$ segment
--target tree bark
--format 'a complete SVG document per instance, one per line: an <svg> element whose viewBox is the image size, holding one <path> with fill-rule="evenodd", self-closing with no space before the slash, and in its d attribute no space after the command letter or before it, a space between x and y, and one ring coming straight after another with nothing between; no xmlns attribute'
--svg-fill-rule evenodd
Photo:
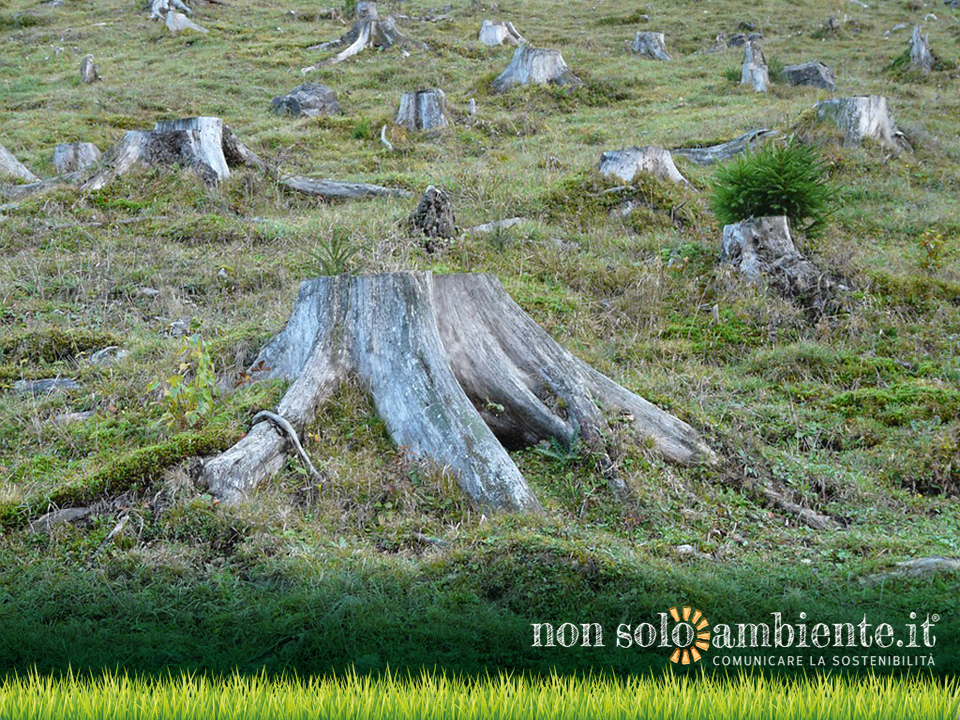
<svg viewBox="0 0 960 720"><path fill-rule="evenodd" d="M284 330L262 350L250 373L256 377L288 379L294 381L276 410L299 432L348 374L360 377L395 443L454 472L463 491L480 508L541 513L541 506L505 450L553 438L568 444L579 438L597 452L604 452L609 426L601 408L615 414L669 460L687 464L715 461L715 456L691 427L606 378L563 349L511 300L496 278L488 275L432 275L425 273L398 273L372 276L319 278L302 283L294 309ZM287 441L269 425L261 422L233 448L204 464L203 476L211 492L228 501L243 497L283 466Z"/></svg>
<svg viewBox="0 0 960 720"><path fill-rule="evenodd" d="M767 92L769 88L769 76L768 69L764 54L760 45L748 40L744 45L744 57L741 76L741 84L751 86L757 92Z"/></svg>
<svg viewBox="0 0 960 720"><path fill-rule="evenodd" d="M664 61L670 61L672 58L665 48L665 38L664 33L656 32L646 32L638 31L636 35L631 48L634 53L642 54L654 59Z"/></svg>
<svg viewBox="0 0 960 720"><path fill-rule="evenodd" d="M395 123L412 131L446 128L449 124L446 114L446 105L445 94L438 88L433 90L422 90L402 95Z"/></svg>
<svg viewBox="0 0 960 720"><path fill-rule="evenodd" d="M492 83L492 90L496 93L505 92L518 85L551 83L563 86L577 87L584 83L571 71L564 61L560 52L555 50L533 48L524 44L517 48L509 65Z"/></svg>
<svg viewBox="0 0 960 720"><path fill-rule="evenodd" d="M758 128L747 132L735 139L721 144L706 147L678 148L671 149L672 154L684 157L698 164L712 164L729 159L751 148L755 142L762 142L780 134L776 131L765 128Z"/></svg>
<svg viewBox="0 0 960 720"><path fill-rule="evenodd" d="M845 135L845 143L850 146L860 145L865 138L874 139L882 145L898 152L904 149L910 150L910 146L902 132L897 128L890 111L886 97L873 95L841 98L818 102L816 106L818 119L832 121Z"/></svg>
<svg viewBox="0 0 960 720"><path fill-rule="evenodd" d="M498 46L505 43L516 45L526 43L526 39L517 31L512 22L498 20L492 21L484 19L479 35L479 41L483 44L490 47Z"/></svg>
<svg viewBox="0 0 960 720"><path fill-rule="evenodd" d="M671 182L689 184L675 166L670 152L660 147L652 146L641 147L635 147L622 150L605 152L601 155L599 170L603 175L615 177L625 182L632 182L637 173L647 173Z"/></svg>

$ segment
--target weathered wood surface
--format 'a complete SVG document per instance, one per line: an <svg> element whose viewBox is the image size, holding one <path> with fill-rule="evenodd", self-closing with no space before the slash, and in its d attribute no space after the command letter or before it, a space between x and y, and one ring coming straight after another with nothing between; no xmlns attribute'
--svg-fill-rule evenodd
<svg viewBox="0 0 960 720"><path fill-rule="evenodd" d="M766 128L758 128L749 131L730 141L716 145L704 147L673 148L671 154L684 157L698 164L713 164L727 160L779 134L777 131Z"/></svg>
<svg viewBox="0 0 960 720"><path fill-rule="evenodd" d="M757 92L768 92L770 83L768 68L763 51L759 43L748 41L744 43L744 57L741 74L741 84L750 86Z"/></svg>
<svg viewBox="0 0 960 720"><path fill-rule="evenodd" d="M446 99L444 92L438 88L429 90L420 90L402 95L395 123L412 131L441 129L450 126L447 116Z"/></svg>
<svg viewBox="0 0 960 720"><path fill-rule="evenodd" d="M82 171L96 164L101 157L101 152L94 143L85 142L62 143L55 147L53 157L53 164L55 171L58 175L74 172Z"/></svg>
<svg viewBox="0 0 960 720"><path fill-rule="evenodd" d="M936 61L930 47L928 35L922 34L920 26L914 26L912 31L911 38L909 42L911 67L925 74L932 71Z"/></svg>
<svg viewBox="0 0 960 720"><path fill-rule="evenodd" d="M630 148L614 151L607 151L602 154L600 161L599 170L602 175L615 177L625 182L632 182L638 173L646 173L671 182L689 184L676 167L669 151L657 146L647 146Z"/></svg>
<svg viewBox="0 0 960 720"><path fill-rule="evenodd" d="M493 21L485 19L482 24L478 40L483 44L490 47L498 46L505 43L515 45L526 43L526 39L517 31L512 22L497 20Z"/></svg>
<svg viewBox="0 0 960 720"><path fill-rule="evenodd" d="M872 139L884 146L897 151L910 149L910 145L901 131L896 126L886 97L873 95L840 98L818 102L816 106L817 115L820 120L834 123L845 135L845 144L852 146L860 145L865 139Z"/></svg>
<svg viewBox="0 0 960 720"><path fill-rule="evenodd" d="M658 32L648 32L638 31L632 44L631 48L634 53L644 55L653 59L664 61L670 61L672 58L665 48L665 37L664 33Z"/></svg>
<svg viewBox="0 0 960 720"><path fill-rule="evenodd" d="M93 54L87 54L83 59L81 63L80 72L81 82L84 84L91 84L100 80L98 67L95 62Z"/></svg>
<svg viewBox="0 0 960 720"><path fill-rule="evenodd" d="M0 177L5 176L13 177L31 182L39 181L39 178L35 175L0 143Z"/></svg>
<svg viewBox="0 0 960 720"><path fill-rule="evenodd" d="M496 93L505 92L517 86L529 84L554 84L575 87L582 85L582 81L570 70L559 51L549 49L533 48L526 44L518 46L509 65L492 83L492 90Z"/></svg>
<svg viewBox="0 0 960 720"><path fill-rule="evenodd" d="M413 40L402 34L397 27L395 19L391 16L380 18L376 0L359 0L356 7L356 21L351 30L336 40L320 44L315 48L322 50L343 48L337 55L321 63L300 69L305 74L325 65L336 64L356 55L368 48L389 48L395 45L413 45L426 49L425 44Z"/></svg>

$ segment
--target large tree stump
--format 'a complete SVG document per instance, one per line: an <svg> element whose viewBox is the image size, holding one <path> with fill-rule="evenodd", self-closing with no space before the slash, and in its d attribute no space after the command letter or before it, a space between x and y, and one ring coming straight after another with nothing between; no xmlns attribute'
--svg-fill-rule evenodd
<svg viewBox="0 0 960 720"><path fill-rule="evenodd" d="M764 54L760 45L748 40L744 45L744 57L741 75L741 84L751 86L757 92L767 92L769 88L769 73Z"/></svg>
<svg viewBox="0 0 960 720"><path fill-rule="evenodd" d="M886 96L858 96L821 101L816 104L817 117L821 120L833 122L845 135L845 143L850 146L860 145L864 139L872 139L889 148L898 151L911 148L905 137L897 127L890 111Z"/></svg>
<svg viewBox="0 0 960 720"><path fill-rule="evenodd" d="M0 143L0 179L4 176L13 177L30 182L35 182L40 179L35 175L24 165L19 161Z"/></svg>
<svg viewBox="0 0 960 720"><path fill-rule="evenodd" d="M53 155L53 165L56 173L61 175L68 173L82 171L97 163L101 157L101 152L94 143L84 142L75 142L56 145Z"/></svg>
<svg viewBox="0 0 960 720"><path fill-rule="evenodd" d="M931 72L934 67L936 60L934 55L931 50L928 37L921 33L920 26L913 26L911 38L909 42L911 67L925 74Z"/></svg>
<svg viewBox="0 0 960 720"><path fill-rule="evenodd" d="M439 129L447 127L449 123L446 114L446 103L444 91L438 89L431 90L420 90L402 95L395 123L412 131Z"/></svg>
<svg viewBox="0 0 960 720"><path fill-rule="evenodd" d="M575 87L582 85L582 81L572 72L563 59L561 53L555 50L533 48L524 44L517 48L509 65L492 83L492 90L496 93L506 92L516 86L530 84L554 84Z"/></svg>
<svg viewBox="0 0 960 720"><path fill-rule="evenodd" d="M511 300L495 277L487 275L433 275L426 273L396 273L383 275L323 277L303 282L286 328L262 350L250 372L254 378L283 378L293 381L276 410L299 431L312 420L318 406L331 396L348 375L361 379L393 441L455 473L461 488L474 504L483 508L539 512L541 506L504 448L525 446L550 438L569 444L580 438L587 446L602 451L609 424L602 409L627 424L666 459L686 464L715 461L715 456L690 426L616 384L563 349ZM212 493L226 500L240 499L281 468L287 454L286 439L269 423L260 422L232 449L204 463L202 476Z"/></svg>
<svg viewBox="0 0 960 720"><path fill-rule="evenodd" d="M516 45L526 43L525 38L519 34L512 22L499 20L493 21L485 19L482 23L481 29L479 35L479 41L483 44L491 47L498 46L505 43Z"/></svg>
<svg viewBox="0 0 960 720"><path fill-rule="evenodd" d="M724 227L721 254L721 260L732 264L750 280L755 282L764 279L783 297L798 303L813 316L817 317L835 306L838 292L844 288L798 252L790 233L788 220L784 215L749 219Z"/></svg>
<svg viewBox="0 0 960 720"><path fill-rule="evenodd" d="M398 30L395 19L391 16L380 19L376 0L358 0L356 7L356 21L351 30L336 40L320 44L316 49L325 50L344 47L336 56L318 65L302 68L301 73L311 72L322 65L338 64L368 48L386 49L399 44L413 44L423 48L427 46L406 37Z"/></svg>
<svg viewBox="0 0 960 720"><path fill-rule="evenodd" d="M758 128L747 132L737 138L727 142L716 145L704 147L676 148L672 149L672 154L684 157L698 164L713 164L724 161L752 148L754 144L759 144L779 134L777 131L765 128Z"/></svg>
<svg viewBox="0 0 960 720"><path fill-rule="evenodd" d="M784 80L790 85L815 87L832 91L836 89L836 77L834 72L826 65L818 61L814 61L801 64L785 66L782 71Z"/></svg>
<svg viewBox="0 0 960 720"><path fill-rule="evenodd" d="M668 61L673 59L666 50L664 33L656 32L646 32L638 31L631 47L633 52L644 55L657 60Z"/></svg>
<svg viewBox="0 0 960 720"><path fill-rule="evenodd" d="M651 146L644 147L634 147L621 150L604 152L601 156L599 170L602 175L615 177L625 182L632 182L637 173L647 173L659 178L672 182L689 184L675 166L670 152L661 147Z"/></svg>

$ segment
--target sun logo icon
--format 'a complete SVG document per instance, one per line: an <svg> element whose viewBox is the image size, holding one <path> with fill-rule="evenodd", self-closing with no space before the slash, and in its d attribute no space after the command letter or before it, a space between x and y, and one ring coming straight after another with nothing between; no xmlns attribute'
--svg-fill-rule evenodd
<svg viewBox="0 0 960 720"><path fill-rule="evenodd" d="M709 623L700 611L687 606L682 608L682 617L675 606L669 609L670 614L676 624L670 636L676 647L669 659L674 663L679 662L684 665L690 664L692 656L694 663L702 658L699 651L709 650L711 634L708 628Z"/></svg>

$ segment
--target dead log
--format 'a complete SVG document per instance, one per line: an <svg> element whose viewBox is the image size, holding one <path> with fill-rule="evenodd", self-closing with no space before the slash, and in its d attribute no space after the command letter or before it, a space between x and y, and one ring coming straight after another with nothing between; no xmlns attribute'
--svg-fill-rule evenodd
<svg viewBox="0 0 960 720"><path fill-rule="evenodd" d="M647 173L671 182L689 184L676 167L669 151L663 148L654 146L645 146L613 151L606 151L601 156L599 170L602 175L615 177L627 183L632 182L637 173Z"/></svg>
<svg viewBox="0 0 960 720"><path fill-rule="evenodd" d="M784 215L749 219L724 227L721 255L721 260L732 264L752 282L764 280L783 297L799 304L814 318L836 308L839 293L847 288L832 279L798 251L790 234L788 219Z"/></svg>
<svg viewBox="0 0 960 720"><path fill-rule="evenodd" d="M97 163L101 157L101 153L97 146L88 142L76 142L56 145L53 155L53 166L58 175L75 172L82 171Z"/></svg>
<svg viewBox="0 0 960 720"><path fill-rule="evenodd" d="M402 95L395 123L412 131L437 129L446 128L449 124L446 114L446 103L444 91L437 89L431 90L420 90Z"/></svg>
<svg viewBox="0 0 960 720"><path fill-rule="evenodd" d="M584 84L568 67L559 51L548 49L537 49L524 44L517 48L509 65L492 83L492 91L496 93L506 92L516 86L530 84L546 84L550 83L562 86L578 87Z"/></svg>
<svg viewBox="0 0 960 720"><path fill-rule="evenodd" d="M653 59L664 61L669 61L673 59L666 50L664 33L656 32L646 32L638 31L631 47L633 52L647 56Z"/></svg>
<svg viewBox="0 0 960 720"><path fill-rule="evenodd" d="M407 219L408 228L413 232L424 235L428 239L432 238L453 239L458 234L452 201L447 193L430 185L426 190L414 212ZM428 240L426 247L428 252L435 249L432 243Z"/></svg>
<svg viewBox="0 0 960 720"><path fill-rule="evenodd" d="M498 46L505 43L515 45L527 43L525 38L519 34L512 22L499 20L493 21L485 19L482 23L481 29L479 35L479 41L483 44L491 47Z"/></svg>
<svg viewBox="0 0 960 720"><path fill-rule="evenodd" d="M818 61L814 61L801 64L785 66L782 72L784 80L789 84L795 86L807 86L825 89L832 91L836 89L836 77L834 72L826 65Z"/></svg>
<svg viewBox="0 0 960 720"><path fill-rule="evenodd" d="M613 382L564 350L512 301L495 277L488 275L432 275L428 273L396 273L380 275L323 277L303 282L286 328L261 351L250 372L255 379L284 378L293 381L276 411L300 431L348 375L360 378L395 443L454 472L464 493L480 508L541 512L541 506L504 448L526 446L550 438L569 444L579 438L591 448L602 452L610 430L603 409L635 430L644 441L669 460L686 464L715 462L715 456L691 427ZM211 492L227 501L242 498L281 468L287 456L286 440L269 423L258 423L235 447L204 463L202 477Z"/></svg>
<svg viewBox="0 0 960 720"><path fill-rule="evenodd" d="M761 45L747 40L744 44L744 57L741 75L741 84L751 86L757 92L767 92L770 84L768 68Z"/></svg>
<svg viewBox="0 0 960 720"><path fill-rule="evenodd" d="M747 132L735 139L721 144L706 147L676 148L672 149L672 154L684 157L698 164L713 164L727 160L751 148L755 143L759 144L779 134L777 131L765 128L758 128Z"/></svg>
<svg viewBox="0 0 960 720"><path fill-rule="evenodd" d="M864 139L872 139L884 146L899 152L904 149L910 150L910 144L894 122L885 96L858 96L821 101L816 104L817 119L834 123L845 134L845 143L849 146L860 145Z"/></svg>
<svg viewBox="0 0 960 720"><path fill-rule="evenodd" d="M356 20L352 29L337 40L323 43L315 48L322 50L344 47L336 56L319 64L300 69L302 73L312 72L322 65L338 64L368 48L386 49L396 45L415 45L421 48L426 48L425 44L413 40L400 33L392 16L380 19L376 0L358 0L356 8Z"/></svg>
<svg viewBox="0 0 960 720"><path fill-rule="evenodd" d="M284 186L302 193L319 197L330 200L336 200L357 199L373 197L410 197L411 193L405 190L380 186L371 184L351 183L328 180L318 180L297 176L285 176L279 181Z"/></svg>
<svg viewBox="0 0 960 720"><path fill-rule="evenodd" d="M25 166L21 163L0 143L0 177L6 176L16 178L30 182L36 182L40 179L35 175Z"/></svg>
<svg viewBox="0 0 960 720"><path fill-rule="evenodd" d="M98 67L95 62L93 54L87 54L83 59L81 63L80 72L81 82L84 84L91 84L100 80L98 72Z"/></svg>
<svg viewBox="0 0 960 720"><path fill-rule="evenodd" d="M914 26L909 44L910 50L910 61L911 67L925 74L931 72L934 67L936 60L930 48L928 37L920 32L920 26Z"/></svg>

